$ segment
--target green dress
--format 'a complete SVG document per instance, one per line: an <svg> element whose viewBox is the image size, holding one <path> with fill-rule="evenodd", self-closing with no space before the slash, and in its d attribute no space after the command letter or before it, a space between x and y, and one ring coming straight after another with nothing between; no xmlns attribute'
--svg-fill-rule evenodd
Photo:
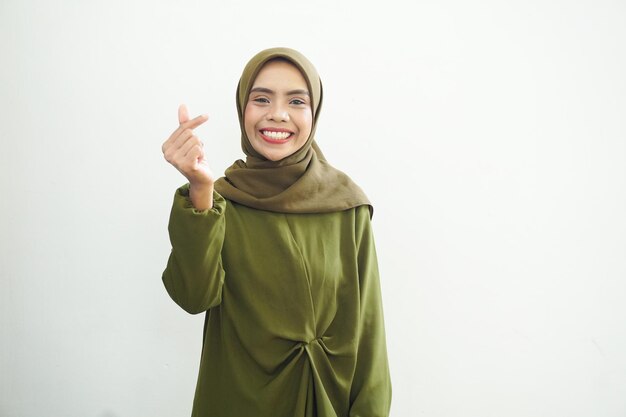
<svg viewBox="0 0 626 417"><path fill-rule="evenodd" d="M285 214L250 208L225 199L214 191L214 208L202 211L194 209L188 196L189 188L188 183L176 191L169 222L169 232L172 250L162 278L167 292L178 305L191 314L206 312L201 360L192 413L193 417L387 417L390 411L391 388L377 260L371 226L369 208L365 205L339 212L307 214Z"/></svg>

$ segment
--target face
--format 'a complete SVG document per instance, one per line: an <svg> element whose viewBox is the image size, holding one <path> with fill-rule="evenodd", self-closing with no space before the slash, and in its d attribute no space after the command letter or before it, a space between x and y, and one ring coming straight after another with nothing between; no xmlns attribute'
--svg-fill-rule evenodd
<svg viewBox="0 0 626 417"><path fill-rule="evenodd" d="M290 63L282 61L270 61L262 67L253 83L245 109L244 116L244 125L246 134L255 150L269 160L278 161L292 154L301 148L307 140L311 132L312 126L312 117L311 102L306 81L298 69Z"/></svg>

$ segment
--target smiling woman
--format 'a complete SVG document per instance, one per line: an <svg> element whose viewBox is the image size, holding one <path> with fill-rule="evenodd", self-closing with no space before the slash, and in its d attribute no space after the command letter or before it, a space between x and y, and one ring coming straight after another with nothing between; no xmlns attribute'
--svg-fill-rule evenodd
<svg viewBox="0 0 626 417"><path fill-rule="evenodd" d="M362 190L345 174L328 164L313 137L322 102L322 84L314 67L303 55L289 48L273 48L259 52L246 66L237 87L237 106L245 161L238 160L216 181L205 159L202 143L192 131L208 119L203 115L190 120L183 105L179 110L179 126L162 147L166 159L190 181L176 190L168 227L172 249L162 280L171 298L188 313L205 313L202 354L193 407L193 417L384 417L389 415L391 390L377 259L371 224L373 208Z"/></svg>
<svg viewBox="0 0 626 417"><path fill-rule="evenodd" d="M245 110L245 131L254 149L270 161L277 161L292 154L303 146L311 132L312 124L312 113L307 84L301 73L294 65L283 59L274 59L264 65L254 81Z"/></svg>

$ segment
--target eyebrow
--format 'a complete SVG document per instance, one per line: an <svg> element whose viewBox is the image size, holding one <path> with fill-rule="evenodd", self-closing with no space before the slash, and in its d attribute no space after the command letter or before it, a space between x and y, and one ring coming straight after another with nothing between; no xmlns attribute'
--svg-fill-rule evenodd
<svg viewBox="0 0 626 417"><path fill-rule="evenodd" d="M250 93L255 92L261 92L269 94L274 94L276 93L272 90L264 87L255 87L250 90ZM297 89L295 90L287 91L286 94L289 95L309 95L309 91L301 89Z"/></svg>

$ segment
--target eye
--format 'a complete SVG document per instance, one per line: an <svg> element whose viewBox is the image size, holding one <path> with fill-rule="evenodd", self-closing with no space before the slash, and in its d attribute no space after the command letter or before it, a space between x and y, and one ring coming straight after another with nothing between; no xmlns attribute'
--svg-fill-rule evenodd
<svg viewBox="0 0 626 417"><path fill-rule="evenodd" d="M289 103L297 105L301 105L306 104L305 102L299 99L294 99Z"/></svg>
<svg viewBox="0 0 626 417"><path fill-rule="evenodd" d="M253 101L261 103L269 103L269 100L267 98L261 97L259 97L252 100Z"/></svg>

